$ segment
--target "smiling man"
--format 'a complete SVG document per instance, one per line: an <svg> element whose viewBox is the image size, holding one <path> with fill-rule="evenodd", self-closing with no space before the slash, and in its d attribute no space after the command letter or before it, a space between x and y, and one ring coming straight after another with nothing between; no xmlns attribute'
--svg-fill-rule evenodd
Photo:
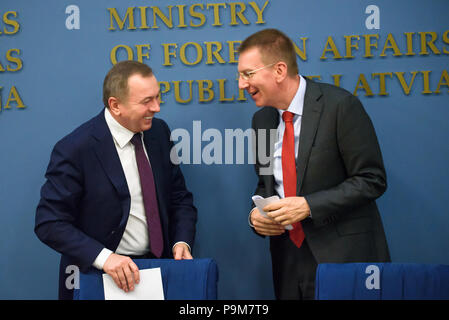
<svg viewBox="0 0 449 320"><path fill-rule="evenodd" d="M258 175L258 182L255 194L264 197L277 195L282 199L265 207L268 217L263 216L255 207L250 214L250 225L258 235L270 237L270 247L275 294L277 299L313 299L315 291L315 277L317 264L328 262L385 262L390 260L388 248L381 219L375 201L386 190L386 177L381 153L373 125L359 100L346 90L327 84L313 82L299 75L294 47L290 39L277 29L266 29L252 35L243 41L239 49L239 88L248 91L257 106L264 107L253 115L252 125L256 139L260 138L259 131L266 133L273 128L278 134L273 142L267 134L269 148L256 142L256 171ZM262 174L262 162L259 158L259 148L272 150L273 169L271 174ZM294 225L293 230L285 231L285 225Z"/></svg>
<svg viewBox="0 0 449 320"><path fill-rule="evenodd" d="M77 265L83 272L93 267L103 270L111 276L119 287L125 291L131 291L139 281L139 269L131 259L146 258L161 258L192 259L191 250L194 241L197 211L193 204L192 194L187 190L180 168L170 161L170 152L173 144L170 140L170 130L164 121L153 116L160 111L159 88L158 83L150 67L136 61L122 61L113 66L106 76L103 85L103 101L105 108L95 117L82 125L58 142L54 147L46 174L47 179L41 190L41 199L37 208L35 231L40 240L61 254L59 292L59 299L71 299L74 292L66 287L66 266Z"/></svg>

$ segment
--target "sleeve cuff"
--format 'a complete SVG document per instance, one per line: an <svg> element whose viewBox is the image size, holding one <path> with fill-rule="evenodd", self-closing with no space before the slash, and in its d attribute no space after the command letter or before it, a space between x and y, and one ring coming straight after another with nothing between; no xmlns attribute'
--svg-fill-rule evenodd
<svg viewBox="0 0 449 320"><path fill-rule="evenodd" d="M113 252L110 250L104 247L93 263L93 266L98 269L103 271L103 267L107 259Z"/></svg>
<svg viewBox="0 0 449 320"><path fill-rule="evenodd" d="M252 212L257 208L255 206L250 212L248 218L248 223L250 227L255 228L253 224L251 222L251 216Z"/></svg>
<svg viewBox="0 0 449 320"><path fill-rule="evenodd" d="M188 248L190 253L191 253L191 248L188 243L187 243L183 241L179 241L177 242L173 245L172 250L173 252L174 247L178 244L183 243L181 244L186 244Z"/></svg>

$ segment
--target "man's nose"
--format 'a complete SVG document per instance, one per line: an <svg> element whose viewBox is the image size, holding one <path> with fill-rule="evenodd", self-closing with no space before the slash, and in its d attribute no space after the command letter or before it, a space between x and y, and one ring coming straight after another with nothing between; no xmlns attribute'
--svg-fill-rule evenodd
<svg viewBox="0 0 449 320"><path fill-rule="evenodd" d="M155 99L153 102L153 103L150 104L149 109L151 112L156 113L160 112L160 103L159 99Z"/></svg>
<svg viewBox="0 0 449 320"><path fill-rule="evenodd" d="M239 77L238 81L239 89L245 89L249 86L248 81L244 79L240 76Z"/></svg>

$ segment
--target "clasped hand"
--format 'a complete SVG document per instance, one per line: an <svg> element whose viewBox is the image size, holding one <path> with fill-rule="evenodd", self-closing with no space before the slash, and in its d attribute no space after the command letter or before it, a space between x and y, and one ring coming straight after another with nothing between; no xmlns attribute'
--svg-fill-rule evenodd
<svg viewBox="0 0 449 320"><path fill-rule="evenodd" d="M285 232L285 226L289 225L307 218L310 214L310 208L304 197L286 197L288 198L281 199L268 205L262 209L267 212L268 218L262 215L257 208L252 211L250 219L257 233L267 236L272 236L279 235Z"/></svg>

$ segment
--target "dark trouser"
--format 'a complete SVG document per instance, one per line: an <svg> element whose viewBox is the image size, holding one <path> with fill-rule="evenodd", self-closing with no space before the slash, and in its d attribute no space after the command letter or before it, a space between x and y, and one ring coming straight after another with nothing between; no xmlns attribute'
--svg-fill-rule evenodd
<svg viewBox="0 0 449 320"><path fill-rule="evenodd" d="M289 238L287 231L284 235L271 239L271 247L273 278L276 299L281 300L312 300L315 296L315 279L317 263L311 252L306 238L300 248L296 247Z"/></svg>

